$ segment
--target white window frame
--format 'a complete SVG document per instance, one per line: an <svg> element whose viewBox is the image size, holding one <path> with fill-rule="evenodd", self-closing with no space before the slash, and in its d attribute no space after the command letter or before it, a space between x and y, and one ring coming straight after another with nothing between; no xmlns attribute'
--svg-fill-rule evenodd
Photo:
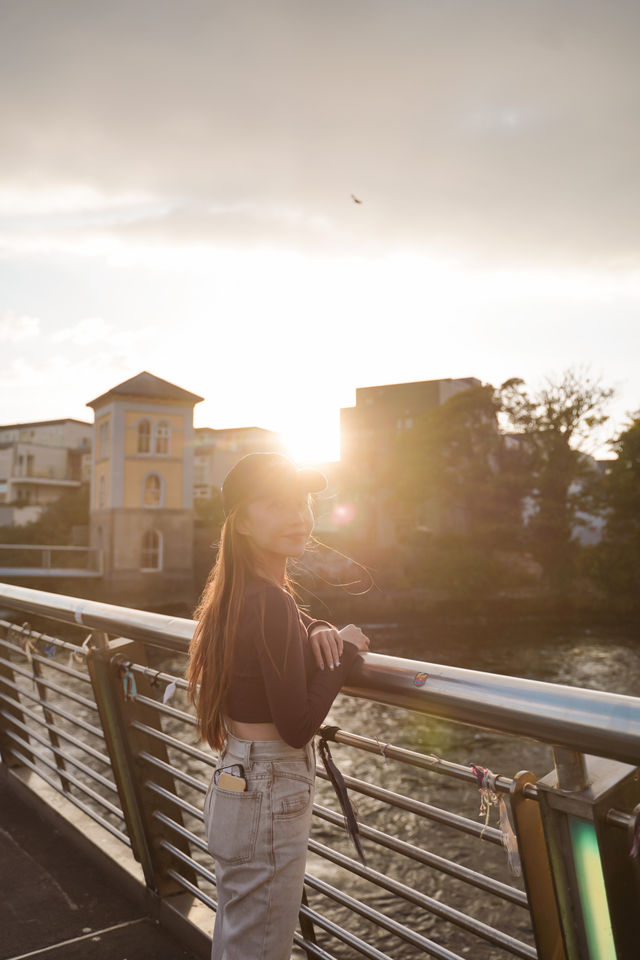
<svg viewBox="0 0 640 960"><path fill-rule="evenodd" d="M161 532L154 527L145 531L142 536L141 549L141 564L140 568L141 572L158 572L163 570L163 537ZM144 566L145 558L145 553L147 556L153 552L157 557L157 562L156 566ZM153 547L145 547L146 538L151 535L157 537L157 546Z"/></svg>
<svg viewBox="0 0 640 960"><path fill-rule="evenodd" d="M152 453L152 436L153 434L151 421L146 417L138 421L137 426L137 455L148 456ZM141 442L145 437L148 442L148 450L141 450ZM142 432L142 429L145 424L148 425L148 432Z"/></svg>
<svg viewBox="0 0 640 960"><path fill-rule="evenodd" d="M161 474L156 471L150 471L143 476L142 481L141 503L144 509L157 509L164 506L165 492L165 481ZM146 499L147 481L153 477L156 477L159 482L159 498L158 503L147 503Z"/></svg>
<svg viewBox="0 0 640 960"><path fill-rule="evenodd" d="M171 430L170 423L166 420L162 420L155 423L154 434L154 446L156 454L162 456L169 456L171 448ZM160 446L167 446L163 451Z"/></svg>

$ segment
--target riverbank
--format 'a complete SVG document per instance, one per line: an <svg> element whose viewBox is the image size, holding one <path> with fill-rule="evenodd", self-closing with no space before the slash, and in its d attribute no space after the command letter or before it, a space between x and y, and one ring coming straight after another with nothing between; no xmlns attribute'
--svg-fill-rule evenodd
<svg viewBox="0 0 640 960"><path fill-rule="evenodd" d="M555 596L541 589L514 590L487 597L446 597L439 593L421 588L382 590L372 590L365 594L354 596L342 591L314 591L304 597L304 603L308 602L312 615L340 624L349 622L409 625L420 623L447 623L453 625L467 625L511 622L582 626L611 626L638 630L638 612L591 595L576 593L569 596Z"/></svg>

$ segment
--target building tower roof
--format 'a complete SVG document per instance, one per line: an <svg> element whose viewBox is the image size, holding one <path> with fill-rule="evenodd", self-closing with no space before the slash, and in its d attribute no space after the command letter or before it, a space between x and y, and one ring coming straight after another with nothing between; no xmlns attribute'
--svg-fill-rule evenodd
<svg viewBox="0 0 640 960"><path fill-rule="evenodd" d="M92 407L100 406L108 397L122 395L167 401L188 401L194 404L203 401L204 398L152 374L147 371L143 371L129 379L122 382L90 401L85 405Z"/></svg>

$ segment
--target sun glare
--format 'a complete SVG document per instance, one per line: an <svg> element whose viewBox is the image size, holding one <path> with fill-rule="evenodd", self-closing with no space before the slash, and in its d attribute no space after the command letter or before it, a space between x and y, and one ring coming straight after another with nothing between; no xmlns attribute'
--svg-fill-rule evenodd
<svg viewBox="0 0 640 960"><path fill-rule="evenodd" d="M331 422L324 422L318 419L311 421L282 430L281 434L285 447L285 453L300 466L318 463L338 460L340 455L339 431L332 428Z"/></svg>

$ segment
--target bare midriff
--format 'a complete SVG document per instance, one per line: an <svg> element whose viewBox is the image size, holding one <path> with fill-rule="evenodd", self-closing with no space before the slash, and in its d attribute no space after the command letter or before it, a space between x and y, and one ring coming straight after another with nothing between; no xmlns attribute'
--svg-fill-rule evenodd
<svg viewBox="0 0 640 960"><path fill-rule="evenodd" d="M272 740L281 739L280 735L274 723L270 722L247 722L234 720L227 716L225 718L226 726L233 735L241 739L260 740Z"/></svg>

